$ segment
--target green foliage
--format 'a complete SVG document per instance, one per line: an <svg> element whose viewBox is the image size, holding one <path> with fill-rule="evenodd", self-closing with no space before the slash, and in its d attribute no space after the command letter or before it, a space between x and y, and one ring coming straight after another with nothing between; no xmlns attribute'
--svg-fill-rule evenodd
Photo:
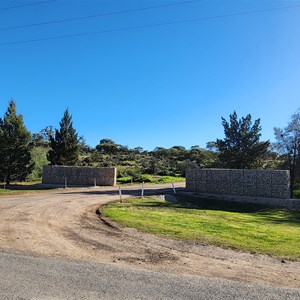
<svg viewBox="0 0 300 300"><path fill-rule="evenodd" d="M274 128L274 132L276 140L275 146L279 153L281 153L285 163L284 162L283 167L290 170L290 181L291 191L293 191L296 180L300 178L300 167L299 169L300 163L300 110L291 116L291 119L287 126L283 129L278 128Z"/></svg>
<svg viewBox="0 0 300 300"><path fill-rule="evenodd" d="M3 120L0 119L0 178L3 182L5 180L8 184L12 181L16 180L20 181L24 181L33 168L34 164L31 159L31 144L30 146L31 137L23 122L23 115L17 115L15 102L11 99Z"/></svg>
<svg viewBox="0 0 300 300"><path fill-rule="evenodd" d="M225 138L222 140L217 138L216 145L219 152L219 158L224 167L235 169L248 169L257 167L261 164L264 154L266 153L269 146L269 142L260 142L261 130L260 119L255 120L254 124L252 126L251 115L249 114L238 121L236 111L230 115L230 122L228 122L222 117L222 123L224 130Z"/></svg>
<svg viewBox="0 0 300 300"><path fill-rule="evenodd" d="M117 179L118 183L127 184L127 183L131 183L133 180L134 179L130 176L126 176L128 177L121 177Z"/></svg>
<svg viewBox="0 0 300 300"><path fill-rule="evenodd" d="M115 154L126 153L128 152L128 148L125 146L120 145L115 143L112 139L106 139L108 138L100 140L100 143L96 146L96 150L104 154Z"/></svg>
<svg viewBox="0 0 300 300"><path fill-rule="evenodd" d="M141 174L147 174L163 176L185 176L185 172L187 165L190 161L195 161L195 163L201 167L211 167L218 166L218 158L217 153L203 149L198 146L193 147L189 150L182 146L175 146L169 149L161 147L157 147L152 151L143 151L143 147L138 147L131 149L116 143L111 139L102 139L96 147L96 151L89 150L81 160L80 164L85 165L90 165L104 167L115 166L118 170L117 178L132 176L134 181L141 181Z"/></svg>
<svg viewBox="0 0 300 300"><path fill-rule="evenodd" d="M137 198L126 200L122 204L118 203L110 203L101 210L106 216L126 226L136 228L143 231L166 236L174 238L199 240L206 243L226 247L232 247L243 250L273 255L283 258L300 260L300 212L286 209L276 208L254 204L245 204L233 202L201 199L181 196L179 204L170 203L154 197Z"/></svg>
<svg viewBox="0 0 300 300"><path fill-rule="evenodd" d="M47 158L50 162L51 165L63 165L72 166L77 164L79 157L79 142L78 135L73 127L72 116L69 114L68 109L64 112L64 115L60 123L60 130L55 129L55 136L50 136L50 143L51 149L48 153Z"/></svg>
<svg viewBox="0 0 300 300"><path fill-rule="evenodd" d="M184 182L186 178L182 177L172 176L159 176L147 174L143 174L138 178L134 178L131 176L117 178L117 181L120 183L142 182L149 183L160 184L176 182Z"/></svg>
<svg viewBox="0 0 300 300"><path fill-rule="evenodd" d="M183 177L177 176L179 177L175 176L162 176L156 179L157 184L158 183L165 184L163 183L167 183L184 182L185 180L185 178Z"/></svg>
<svg viewBox="0 0 300 300"><path fill-rule="evenodd" d="M140 180L141 182L150 183L154 181L151 175L147 174L142 174L140 178Z"/></svg>
<svg viewBox="0 0 300 300"><path fill-rule="evenodd" d="M97 150L101 153L112 154L116 154L118 150L118 145L111 139L101 139L99 145L96 146L96 150Z"/></svg>
<svg viewBox="0 0 300 300"><path fill-rule="evenodd" d="M300 189L295 189L293 192L293 196L294 198L298 198L299 200L300 196Z"/></svg>
<svg viewBox="0 0 300 300"><path fill-rule="evenodd" d="M51 126L47 126L39 132L37 133L33 133L32 136L32 143L34 147L41 147L48 148L50 144L50 138L53 134L53 127Z"/></svg>
<svg viewBox="0 0 300 300"><path fill-rule="evenodd" d="M132 169L127 170L127 172L126 173L133 178L134 181L139 181L141 179L141 175L138 170L134 169L130 168Z"/></svg>
<svg viewBox="0 0 300 300"><path fill-rule="evenodd" d="M31 156L33 161L35 164L34 168L32 172L27 178L28 182L29 181L41 180L42 176L42 174L43 166L48 164L47 155L48 149L43 146L38 146L40 147L36 147L32 148L31 152Z"/></svg>

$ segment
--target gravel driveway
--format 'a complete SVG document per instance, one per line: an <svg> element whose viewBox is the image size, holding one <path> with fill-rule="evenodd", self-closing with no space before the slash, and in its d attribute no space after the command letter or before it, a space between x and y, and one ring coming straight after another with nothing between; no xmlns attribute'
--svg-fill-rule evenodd
<svg viewBox="0 0 300 300"><path fill-rule="evenodd" d="M134 229L122 228L113 223L112 227L99 219L95 212L99 206L119 198L117 187L98 187L87 189L69 189L37 194L0 197L0 250L8 252L23 253L83 261L105 263L127 268L163 272L171 274L185 274L227 279L245 283L251 283L266 284L283 287L300 288L300 262L283 261L264 255L259 255L211 246L192 241L181 241L158 237L149 234L141 233ZM146 194L158 192L160 194L171 192L170 185L148 185ZM124 187L123 196L128 197L139 194L138 187Z"/></svg>

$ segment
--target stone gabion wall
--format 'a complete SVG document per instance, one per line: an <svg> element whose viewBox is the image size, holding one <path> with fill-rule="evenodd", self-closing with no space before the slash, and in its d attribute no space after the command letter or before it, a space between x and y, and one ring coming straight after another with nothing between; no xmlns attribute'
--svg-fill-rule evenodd
<svg viewBox="0 0 300 300"><path fill-rule="evenodd" d="M200 193L222 194L240 196L262 197L273 198L282 198L286 199L290 198L290 184L289 186L290 178L289 171L281 170L258 170L236 169L201 169L195 166L191 166L187 169L186 176L186 186L187 190Z"/></svg>
<svg viewBox="0 0 300 300"><path fill-rule="evenodd" d="M52 166L48 165L43 167L42 183L46 184L63 185L65 184L65 177L67 180L67 185L74 185L89 186L94 185L96 179L96 185L101 186L112 186L116 185L116 168L112 167L101 168L87 167L80 167L58 166Z"/></svg>

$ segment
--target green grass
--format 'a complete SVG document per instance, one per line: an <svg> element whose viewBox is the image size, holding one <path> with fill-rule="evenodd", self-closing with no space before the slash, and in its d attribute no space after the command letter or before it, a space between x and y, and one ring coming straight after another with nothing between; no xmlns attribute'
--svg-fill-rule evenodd
<svg viewBox="0 0 300 300"><path fill-rule="evenodd" d="M127 177L123 177L117 178L117 182L122 184L131 183L132 179L132 177L130 176L125 176Z"/></svg>
<svg viewBox="0 0 300 300"><path fill-rule="evenodd" d="M245 204L212 200L190 198L184 197L180 205L166 202L164 200L153 197L146 198L135 198L127 200L122 204L118 203L113 203L105 206L101 211L108 217L128 227L133 227L142 231L174 238L198 240L210 244L277 256L281 258L296 260L300 260L300 212L279 208L273 208L255 204Z"/></svg>
<svg viewBox="0 0 300 300"><path fill-rule="evenodd" d="M175 182L184 182L186 178L182 177L172 176L158 176L146 174L142 174L138 181L134 181L137 182L141 182L159 184ZM127 183L131 183L132 177L130 176L125 176L127 177L123 177L117 178L117 182L123 184Z"/></svg>
<svg viewBox="0 0 300 300"><path fill-rule="evenodd" d="M184 182L185 180L185 178L183 177L167 176L162 176L158 178L154 181L157 183L168 183L175 182L173 183L178 182Z"/></svg>

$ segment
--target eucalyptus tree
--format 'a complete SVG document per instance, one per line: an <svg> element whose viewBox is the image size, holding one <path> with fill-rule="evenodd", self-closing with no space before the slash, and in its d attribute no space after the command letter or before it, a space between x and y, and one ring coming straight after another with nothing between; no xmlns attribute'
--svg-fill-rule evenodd
<svg viewBox="0 0 300 300"><path fill-rule="evenodd" d="M299 168L300 164L300 110L299 110L293 114L288 124L285 128L281 129L276 127L274 128L274 132L276 141L275 146L278 151L283 154L288 166L288 168L290 171L290 181L291 191L293 191L296 180L300 172Z"/></svg>

